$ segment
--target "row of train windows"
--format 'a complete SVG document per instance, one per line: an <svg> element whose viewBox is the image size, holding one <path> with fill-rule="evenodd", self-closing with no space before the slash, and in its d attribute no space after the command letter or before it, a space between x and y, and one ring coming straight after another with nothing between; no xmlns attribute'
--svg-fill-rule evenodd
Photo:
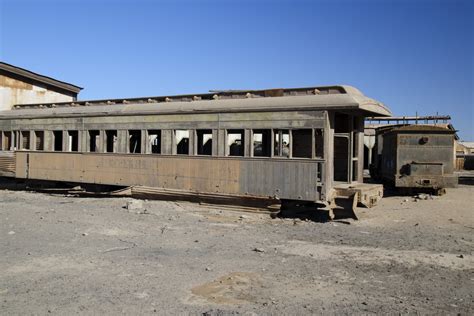
<svg viewBox="0 0 474 316"><path fill-rule="evenodd" d="M225 131L226 142L225 156L245 156L245 146L250 140L251 144L249 155L257 157L289 157L302 158L323 157L323 129L257 129L251 130L250 139L246 139L244 129L230 129ZM217 132L209 129L201 130L173 130L173 137L171 145L174 149L170 153L180 155L189 155L190 153L200 155L213 155L213 139ZM162 154L162 130L148 130L144 133L140 130L127 130L127 141L124 145L128 153L139 153ZM0 148L4 150L14 149L33 150L45 150L45 131L4 131L0 140ZM102 132L98 130L90 130L86 132L87 137L86 148L82 148L81 151L88 152L104 152L111 153L124 151L119 149L119 139L117 130L106 130ZM61 130L52 131L51 150L56 151L68 151L75 152L80 150L80 135L78 130L70 130L65 133ZM194 132L195 147L190 149L190 135ZM142 137L147 138L144 144L148 148L142 148ZM103 138L101 143L101 134ZM67 137L66 141L63 136Z"/></svg>

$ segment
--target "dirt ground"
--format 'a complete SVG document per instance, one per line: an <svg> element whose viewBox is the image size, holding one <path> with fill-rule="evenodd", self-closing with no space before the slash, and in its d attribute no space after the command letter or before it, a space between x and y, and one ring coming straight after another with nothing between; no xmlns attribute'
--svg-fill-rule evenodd
<svg viewBox="0 0 474 316"><path fill-rule="evenodd" d="M267 215L224 210L182 202L144 201L147 212L122 208L130 198L80 198L19 191L0 191L0 314L108 314L183 314L202 315L331 314L405 313L474 315L474 259L473 255L474 209L474 186L462 185L435 199L413 201L412 197L392 196L383 199L374 209L358 209L359 221L321 223L289 219L272 219Z"/></svg>

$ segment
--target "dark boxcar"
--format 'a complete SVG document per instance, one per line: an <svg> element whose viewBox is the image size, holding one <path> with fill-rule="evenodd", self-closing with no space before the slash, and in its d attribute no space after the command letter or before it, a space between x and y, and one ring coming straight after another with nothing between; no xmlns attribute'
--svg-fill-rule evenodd
<svg viewBox="0 0 474 316"><path fill-rule="evenodd" d="M391 184L398 188L421 188L437 190L444 188L457 186L457 176L453 174L454 168L454 131L439 126L413 125L406 126L394 126L379 128L376 133L376 150L377 154L371 170L373 176Z"/></svg>

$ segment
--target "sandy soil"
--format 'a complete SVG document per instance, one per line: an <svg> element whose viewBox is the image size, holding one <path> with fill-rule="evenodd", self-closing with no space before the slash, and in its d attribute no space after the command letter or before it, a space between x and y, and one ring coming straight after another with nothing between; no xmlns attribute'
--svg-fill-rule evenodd
<svg viewBox="0 0 474 316"><path fill-rule="evenodd" d="M474 258L473 254L474 210L474 186L461 186L436 199L415 201L409 197L392 196L383 199L376 208L359 210L360 221L320 223L288 219L271 219L266 215L221 210L183 202L145 201L146 211L123 209L129 198L80 198L16 191L0 191L0 314L175 314L180 313L198 315L333 314L404 313L473 315L474 311Z"/></svg>

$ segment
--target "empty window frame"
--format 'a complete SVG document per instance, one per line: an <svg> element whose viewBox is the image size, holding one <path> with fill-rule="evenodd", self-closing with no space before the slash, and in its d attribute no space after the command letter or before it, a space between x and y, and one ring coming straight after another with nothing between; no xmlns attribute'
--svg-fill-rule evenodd
<svg viewBox="0 0 474 316"><path fill-rule="evenodd" d="M290 137L289 130L274 130L274 156L279 157L283 157L288 158L290 154Z"/></svg>
<svg viewBox="0 0 474 316"><path fill-rule="evenodd" d="M245 131L242 129L230 129L232 130L227 130L227 155L230 156L244 156L245 150L245 139L244 141L245 135Z"/></svg>
<svg viewBox="0 0 474 316"><path fill-rule="evenodd" d="M270 157L271 155L271 130L269 129L261 129L257 130L253 130L253 156L258 157Z"/></svg>
<svg viewBox="0 0 474 316"><path fill-rule="evenodd" d="M161 130L148 130L148 145L150 150L149 152L153 154L161 154Z"/></svg>
<svg viewBox="0 0 474 316"><path fill-rule="evenodd" d="M141 130L130 130L128 131L129 139L129 153L141 153Z"/></svg>
<svg viewBox="0 0 474 316"><path fill-rule="evenodd" d="M35 136L35 150L41 151L44 150L44 131L36 131L34 132Z"/></svg>
<svg viewBox="0 0 474 316"><path fill-rule="evenodd" d="M312 158L312 129L299 129L295 130L292 130L292 157L297 158Z"/></svg>
<svg viewBox="0 0 474 316"><path fill-rule="evenodd" d="M4 145L3 149L8 151L9 150L11 149L12 141L12 132L10 131L5 131L4 134Z"/></svg>
<svg viewBox="0 0 474 316"><path fill-rule="evenodd" d="M196 130L197 144L197 155L212 155L212 141L213 143L212 134L212 130L211 130L205 129L207 130Z"/></svg>
<svg viewBox="0 0 474 316"><path fill-rule="evenodd" d="M3 143L4 145L3 139L3 135L4 135L3 131L0 131L0 150L4 150Z"/></svg>
<svg viewBox="0 0 474 316"><path fill-rule="evenodd" d="M315 157L318 158L324 158L324 138L323 129L315 129Z"/></svg>
<svg viewBox="0 0 474 316"><path fill-rule="evenodd" d="M68 151L73 152L77 152L79 147L79 134L77 130L69 130L68 133Z"/></svg>
<svg viewBox="0 0 474 316"><path fill-rule="evenodd" d="M62 148L63 142L63 132L61 131L53 131L53 150L56 151L61 151L64 149Z"/></svg>
<svg viewBox="0 0 474 316"><path fill-rule="evenodd" d="M175 138L176 150L176 154L181 155L188 155L189 153L189 130L175 130Z"/></svg>
<svg viewBox="0 0 474 316"><path fill-rule="evenodd" d="M21 149L24 150L29 150L30 148L30 131L22 131L20 132L21 142Z"/></svg>
<svg viewBox="0 0 474 316"><path fill-rule="evenodd" d="M99 152L100 142L100 131L98 130L90 130L88 131L89 135L89 152Z"/></svg>
<svg viewBox="0 0 474 316"><path fill-rule="evenodd" d="M117 152L117 147L118 141L117 134L117 130L106 130L105 133L106 141L105 139L106 147L106 152L110 153L114 153Z"/></svg>

